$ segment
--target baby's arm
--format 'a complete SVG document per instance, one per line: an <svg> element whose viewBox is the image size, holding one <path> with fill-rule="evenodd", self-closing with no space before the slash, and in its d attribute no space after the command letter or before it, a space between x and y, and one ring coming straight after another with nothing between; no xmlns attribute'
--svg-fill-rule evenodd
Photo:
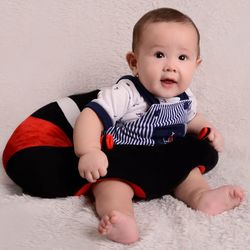
<svg viewBox="0 0 250 250"><path fill-rule="evenodd" d="M219 131L209 122L200 114L198 112L195 117L188 123L188 132L193 133L198 135L202 128L207 127L209 127L211 130L207 138L209 138L208 139L216 150L220 152L221 150L222 152L224 143L223 138Z"/></svg>
<svg viewBox="0 0 250 250"><path fill-rule="evenodd" d="M85 108L81 113L76 122L74 130L74 144L75 152L79 159L78 167L80 175L85 178L90 182L95 182L99 178L106 175L107 172L108 162L106 155L101 150L100 139L103 128L102 122L99 119L95 112L89 108Z"/></svg>

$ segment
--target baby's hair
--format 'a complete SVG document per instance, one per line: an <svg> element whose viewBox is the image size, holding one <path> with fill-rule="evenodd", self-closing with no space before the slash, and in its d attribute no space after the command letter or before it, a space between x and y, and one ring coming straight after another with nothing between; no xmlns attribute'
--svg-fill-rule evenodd
<svg viewBox="0 0 250 250"><path fill-rule="evenodd" d="M199 58L200 52L200 34L198 29L194 22L193 22L191 18L177 10L170 8L159 8L148 12L140 18L134 27L133 32L132 48L133 52L135 52L139 43L141 35L142 32L145 25L149 23L166 22L171 22L188 23L192 25L195 29L197 34L197 38L198 56Z"/></svg>

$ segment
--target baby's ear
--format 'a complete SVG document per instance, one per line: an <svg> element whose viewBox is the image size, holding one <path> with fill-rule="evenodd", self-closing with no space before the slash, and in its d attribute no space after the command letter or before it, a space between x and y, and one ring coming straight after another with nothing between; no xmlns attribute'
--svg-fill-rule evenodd
<svg viewBox="0 0 250 250"><path fill-rule="evenodd" d="M126 56L126 59L129 66L131 70L135 76L138 74L137 65L137 60L135 55L134 52L128 52Z"/></svg>
<svg viewBox="0 0 250 250"><path fill-rule="evenodd" d="M197 68L202 62L202 60L199 56L199 58L197 58L196 65L197 63Z"/></svg>

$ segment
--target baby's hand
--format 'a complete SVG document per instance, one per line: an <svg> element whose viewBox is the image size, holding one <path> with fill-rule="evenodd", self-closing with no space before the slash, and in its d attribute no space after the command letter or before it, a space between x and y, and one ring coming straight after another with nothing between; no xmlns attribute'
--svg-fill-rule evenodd
<svg viewBox="0 0 250 250"><path fill-rule="evenodd" d="M224 145L224 141L222 136L219 132L219 131L214 128L210 128L210 132L207 137L207 138L211 143L214 148L219 152L221 152L223 149Z"/></svg>
<svg viewBox="0 0 250 250"><path fill-rule="evenodd" d="M101 177L106 175L107 174L108 160L106 156L102 151L98 149L94 149L80 157L78 165L79 172L81 176L82 177L86 179L90 182L94 182Z"/></svg>

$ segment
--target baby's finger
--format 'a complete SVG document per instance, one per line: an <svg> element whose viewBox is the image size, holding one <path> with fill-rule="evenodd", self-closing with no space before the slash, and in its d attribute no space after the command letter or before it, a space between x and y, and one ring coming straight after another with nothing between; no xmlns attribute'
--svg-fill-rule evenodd
<svg viewBox="0 0 250 250"><path fill-rule="evenodd" d="M86 178L85 175L84 171L80 170L79 171L80 175L82 178Z"/></svg>
<svg viewBox="0 0 250 250"><path fill-rule="evenodd" d="M85 178L90 182L96 182L96 181L93 177L91 172L90 171L86 171L85 174Z"/></svg>
<svg viewBox="0 0 250 250"><path fill-rule="evenodd" d="M223 150L224 145L224 141L222 137L219 133L215 134L214 144L217 146L214 148L218 149L216 150L220 152Z"/></svg>
<svg viewBox="0 0 250 250"><path fill-rule="evenodd" d="M101 177L102 175L102 177L106 175L107 173L107 168L101 168L103 169L99 169L99 173Z"/></svg>
<svg viewBox="0 0 250 250"><path fill-rule="evenodd" d="M96 171L92 171L92 176L94 180L96 180L100 178L100 175L98 170L94 170Z"/></svg>
<svg viewBox="0 0 250 250"><path fill-rule="evenodd" d="M215 148L218 152L222 152L223 150L223 143L219 142L217 142L215 146Z"/></svg>
<svg viewBox="0 0 250 250"><path fill-rule="evenodd" d="M211 130L207 137L207 139L211 142L213 142L215 139L215 132L212 130Z"/></svg>

